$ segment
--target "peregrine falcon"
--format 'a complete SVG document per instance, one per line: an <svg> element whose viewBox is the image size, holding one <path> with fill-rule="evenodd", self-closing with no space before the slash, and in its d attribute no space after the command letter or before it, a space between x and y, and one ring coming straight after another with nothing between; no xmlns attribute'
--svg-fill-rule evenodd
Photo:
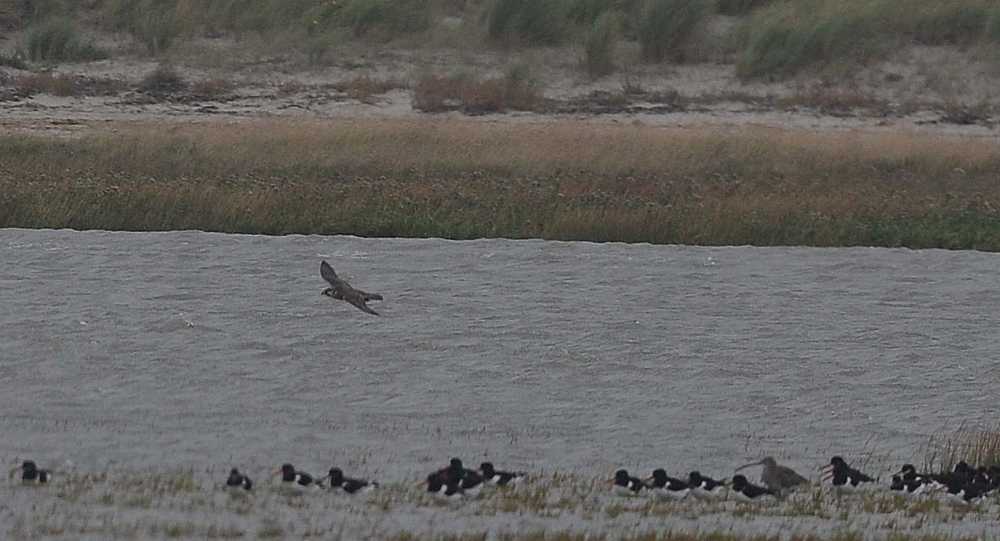
<svg viewBox="0 0 1000 541"><path fill-rule="evenodd" d="M377 312L366 305L368 301L376 300L380 301L384 298L378 294L374 294L355 289L345 281L339 278L332 267L326 261L322 261L320 268L321 276L332 286L323 290L322 294L330 297L334 299L346 301L361 310L367 313L378 316Z"/></svg>

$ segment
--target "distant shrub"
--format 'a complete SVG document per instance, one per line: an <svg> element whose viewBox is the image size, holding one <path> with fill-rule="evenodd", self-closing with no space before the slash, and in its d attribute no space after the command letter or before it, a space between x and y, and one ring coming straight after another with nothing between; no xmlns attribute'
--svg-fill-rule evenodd
<svg viewBox="0 0 1000 541"><path fill-rule="evenodd" d="M15 87L18 92L24 95L28 96L36 94L49 94L63 97L76 95L73 78L70 76L62 74L55 75L51 73L39 73L37 74L30 74L18 77L15 82Z"/></svg>
<svg viewBox="0 0 1000 541"><path fill-rule="evenodd" d="M741 32L743 53L736 66L741 77L791 74L807 66L821 66L832 63L863 62L882 56L896 47L912 42L934 45L967 45L982 41L1000 41L1000 6L988 0L959 0L948 2L933 0L911 0L903 10L897 3L886 0L844 0L837 2L818 0L801 0L774 4L754 12Z"/></svg>
<svg viewBox="0 0 1000 541"><path fill-rule="evenodd" d="M989 21L1000 12L1000 7L993 3L965 1L967 2L938 2L913 11L900 22L911 28L903 28L912 34L916 41L930 45L955 44L966 44L974 42L987 33Z"/></svg>
<svg viewBox="0 0 1000 541"><path fill-rule="evenodd" d="M503 77L479 80L463 75L443 76L430 74L420 78L414 86L413 95L413 108L427 112L436 112L459 110L469 114L479 114L517 110L536 110L541 102L542 97L539 89L524 66L514 66Z"/></svg>
<svg viewBox="0 0 1000 541"><path fill-rule="evenodd" d="M592 77L599 77L610 74L614 69L614 50L618 36L619 18L617 14L612 12L605 12L594 21L584 39L584 61L587 72Z"/></svg>
<svg viewBox="0 0 1000 541"><path fill-rule="evenodd" d="M182 33L182 25L177 13L177 5L176 1L150 0L111 0L104 8L114 29L130 33L136 40L143 44L152 55L158 55L168 50L177 37Z"/></svg>
<svg viewBox="0 0 1000 541"><path fill-rule="evenodd" d="M384 94L392 90L399 88L406 88L406 83L395 79L378 79L370 77L367 75L362 75L350 79L337 82L332 86L337 90L346 94L349 98L365 101L377 95Z"/></svg>
<svg viewBox="0 0 1000 541"><path fill-rule="evenodd" d="M487 32L490 38L499 41L520 41L530 45L548 45L560 42L565 35L567 18L567 3L563 0L493 0L487 12Z"/></svg>
<svg viewBox="0 0 1000 541"><path fill-rule="evenodd" d="M723 14L730 15L742 15L748 13L753 10L772 3L775 0L715 0L716 12Z"/></svg>
<svg viewBox="0 0 1000 541"><path fill-rule="evenodd" d="M377 30L381 31L385 37L422 31L428 28L430 24L430 8L428 0L350 0L343 8L341 12L337 17L341 23L349 27L356 36L365 35Z"/></svg>
<svg viewBox="0 0 1000 541"><path fill-rule="evenodd" d="M124 87L123 82L117 79L76 75L58 74L47 72L25 74L14 78L14 87L21 95L48 94L58 96L79 96L83 95L96 96L109 96L118 94Z"/></svg>
<svg viewBox="0 0 1000 541"><path fill-rule="evenodd" d="M333 47L336 40L335 36L331 33L327 32L316 33L308 35L304 43L304 48L310 65L322 65L325 61L329 52Z"/></svg>
<svg viewBox="0 0 1000 541"><path fill-rule="evenodd" d="M782 4L763 9L751 17L743 54L737 65L738 73L745 78L767 74L783 75L791 73L805 66L840 61L862 60L878 53L878 49L887 46L889 37L881 34L890 30L879 22L881 18L876 4L834 7L825 6L820 0L807 0L801 5Z"/></svg>
<svg viewBox="0 0 1000 541"><path fill-rule="evenodd" d="M63 61L86 61L103 59L108 56L106 52L98 48L92 42L85 42L72 22L66 19L54 19L29 27L25 39L25 49L28 56L32 61L56 62Z"/></svg>
<svg viewBox="0 0 1000 541"><path fill-rule="evenodd" d="M199 98L206 99L216 99L231 94L236 87L230 80L216 78L214 79L199 80L191 83L191 94Z"/></svg>
<svg viewBox="0 0 1000 541"><path fill-rule="evenodd" d="M993 11L985 23L984 37L987 41L994 42L1000 42L1000 9Z"/></svg>
<svg viewBox="0 0 1000 541"><path fill-rule="evenodd" d="M252 32L265 33L276 30L283 30L301 24L305 19L311 26L314 20L319 23L323 13L328 11L332 13L340 10L343 2L321 2L317 0L209 0L181 20L191 27L201 26L210 31L233 31L237 33Z"/></svg>
<svg viewBox="0 0 1000 541"><path fill-rule="evenodd" d="M0 52L0 66L3 66L21 70L29 69L23 53L19 51L16 51L11 53Z"/></svg>
<svg viewBox="0 0 1000 541"><path fill-rule="evenodd" d="M590 26L602 15L618 8L618 2L615 0L571 0L567 10L567 14L569 19L574 22Z"/></svg>
<svg viewBox="0 0 1000 541"><path fill-rule="evenodd" d="M15 4L17 16L24 22L29 24L46 20L52 18L65 16L69 15L75 3L64 0L18 0L10 3Z"/></svg>
<svg viewBox="0 0 1000 541"><path fill-rule="evenodd" d="M151 55L159 55L169 49L175 40L181 33L180 23L173 11L162 9L150 9L137 15L133 27L129 30L137 40L144 44Z"/></svg>
<svg viewBox="0 0 1000 541"><path fill-rule="evenodd" d="M643 59L654 62L662 61L666 59L683 60L683 46L709 14L708 5L704 0L645 0L638 12L639 19L635 25L638 35Z"/></svg>
<svg viewBox="0 0 1000 541"><path fill-rule="evenodd" d="M169 94L183 90L188 86L179 73L171 66L167 64L161 64L154 70L144 77L140 83L139 89L149 94L160 95Z"/></svg>

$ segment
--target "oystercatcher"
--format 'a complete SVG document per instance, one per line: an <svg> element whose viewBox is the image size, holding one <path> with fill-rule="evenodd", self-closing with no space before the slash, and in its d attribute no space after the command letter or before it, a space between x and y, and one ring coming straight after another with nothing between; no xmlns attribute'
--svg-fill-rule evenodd
<svg viewBox="0 0 1000 541"><path fill-rule="evenodd" d="M736 475L732 478L731 487L737 499L747 502L754 502L773 498L777 495L776 491L750 483L744 475Z"/></svg>
<svg viewBox="0 0 1000 541"><path fill-rule="evenodd" d="M497 486L501 486L512 485L516 483L527 475L523 472L516 472L495 470L494 465L489 462L483 462L480 466L480 471L485 481L489 484Z"/></svg>
<svg viewBox="0 0 1000 541"><path fill-rule="evenodd" d="M251 490L253 485L252 481L248 476L241 474L237 468L232 468L226 482L226 486L230 488L241 488L247 491Z"/></svg>
<svg viewBox="0 0 1000 541"><path fill-rule="evenodd" d="M654 470L649 478L644 480L645 486L654 494L662 499L671 499L675 500L682 499L690 492L690 487L685 481L668 476L663 468L659 468Z"/></svg>
<svg viewBox="0 0 1000 541"><path fill-rule="evenodd" d="M608 482L613 483L613 491L616 495L623 496L633 496L639 493L645 487L639 478L630 476L627 470L620 469L615 472L615 477Z"/></svg>
<svg viewBox="0 0 1000 541"><path fill-rule="evenodd" d="M330 489L339 489L349 494L354 494L360 492L366 492L377 488L378 483L360 479L345 477L340 468L330 468L328 475L323 479L330 479Z"/></svg>

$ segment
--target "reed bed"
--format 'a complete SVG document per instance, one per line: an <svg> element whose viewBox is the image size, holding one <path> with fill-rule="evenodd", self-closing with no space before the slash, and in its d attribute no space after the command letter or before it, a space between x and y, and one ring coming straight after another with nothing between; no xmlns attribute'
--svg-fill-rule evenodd
<svg viewBox="0 0 1000 541"><path fill-rule="evenodd" d="M124 124L74 140L22 135L0 135L0 227L148 230L192 229L261 234L315 233L378 236L469 238L496 237L721 245L899 246L1000 251L1000 150L991 139L928 137L910 134L808 133L766 129L720 130L598 125L570 121L547 123L511 122L499 124L449 119L415 120L358 120L327 122L255 122L190 125Z"/></svg>
<svg viewBox="0 0 1000 541"><path fill-rule="evenodd" d="M929 440L924 453L924 471L950 472L959 461L963 461L974 467L1000 465L1000 423L995 428L988 430L971 430L964 426L959 427L954 433L934 435Z"/></svg>

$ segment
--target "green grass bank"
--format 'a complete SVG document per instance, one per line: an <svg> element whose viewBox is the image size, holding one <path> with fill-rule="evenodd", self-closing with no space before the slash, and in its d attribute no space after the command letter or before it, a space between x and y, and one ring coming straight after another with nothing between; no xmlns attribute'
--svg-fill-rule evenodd
<svg viewBox="0 0 1000 541"><path fill-rule="evenodd" d="M162 124L121 124L72 139L9 134L0 136L0 227L142 230L194 229L257 234L347 234L377 236L469 238L496 237L721 245L868 246L1000 250L1000 149L989 139L930 137L908 134L810 133L754 128L732 131L597 125L570 121L540 124L517 122L499 124L447 119L424 120L355 120L326 123L256 122L190 125Z"/></svg>

